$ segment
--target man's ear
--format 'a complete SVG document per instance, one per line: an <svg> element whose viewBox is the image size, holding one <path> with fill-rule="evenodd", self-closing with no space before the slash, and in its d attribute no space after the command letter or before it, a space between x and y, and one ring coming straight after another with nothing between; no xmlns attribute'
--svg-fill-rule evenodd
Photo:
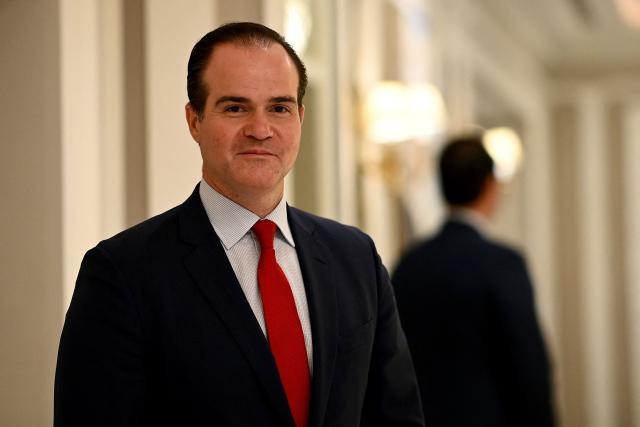
<svg viewBox="0 0 640 427"><path fill-rule="evenodd" d="M302 124L304 117L304 112L305 108L304 105L300 105L298 109L299 112L300 122Z"/></svg>
<svg viewBox="0 0 640 427"><path fill-rule="evenodd" d="M479 197L481 200L482 208L483 212L487 218L491 218L494 214L497 209L499 201L500 189L500 184L496 177L492 174L486 178L483 187L481 195Z"/></svg>
<svg viewBox="0 0 640 427"><path fill-rule="evenodd" d="M199 138L200 132L199 128L200 124L200 120L197 113L192 106L190 102L185 105L185 115L190 132L192 137L195 141L199 143Z"/></svg>

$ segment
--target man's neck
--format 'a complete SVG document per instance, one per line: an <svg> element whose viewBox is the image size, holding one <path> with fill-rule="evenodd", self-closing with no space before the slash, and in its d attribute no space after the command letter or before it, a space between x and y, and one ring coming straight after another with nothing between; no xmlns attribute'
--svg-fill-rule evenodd
<svg viewBox="0 0 640 427"><path fill-rule="evenodd" d="M470 225L478 231L484 234L489 228L489 221L488 217L476 209L468 206L449 206L448 217L461 221Z"/></svg>
<svg viewBox="0 0 640 427"><path fill-rule="evenodd" d="M280 202L283 196L284 190L283 186L273 191L264 192L256 191L236 192L222 188L209 180L205 177L202 177L208 185L220 194L262 218L272 212Z"/></svg>

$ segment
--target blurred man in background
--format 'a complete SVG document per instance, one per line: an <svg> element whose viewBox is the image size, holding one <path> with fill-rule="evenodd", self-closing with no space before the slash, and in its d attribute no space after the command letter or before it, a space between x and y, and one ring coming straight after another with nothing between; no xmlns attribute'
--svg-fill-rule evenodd
<svg viewBox="0 0 640 427"><path fill-rule="evenodd" d="M448 218L435 236L417 245L402 257L392 277L402 323L409 343L420 385L425 418L431 427L516 426L544 427L553 425L549 362L534 307L533 289L524 259L517 251L491 240L486 233L487 223L496 209L499 187L494 172L494 162L483 146L482 133L450 140L441 155L439 165L442 193L448 206Z"/></svg>

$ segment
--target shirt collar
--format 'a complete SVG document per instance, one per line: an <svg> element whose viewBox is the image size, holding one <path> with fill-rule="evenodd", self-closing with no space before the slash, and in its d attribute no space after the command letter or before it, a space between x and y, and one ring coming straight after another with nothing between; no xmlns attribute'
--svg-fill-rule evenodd
<svg viewBox="0 0 640 427"><path fill-rule="evenodd" d="M470 226L477 231L482 235L487 235L489 227L489 223L485 217L474 210L469 208L457 207L451 210L449 214L449 219L461 222Z"/></svg>
<svg viewBox="0 0 640 427"><path fill-rule="evenodd" d="M219 193L214 189L202 178L199 188L199 194L208 217L216 233L227 250L231 249L251 228L261 218L257 215ZM277 226L280 233L286 242L294 248L295 244L288 222L286 199L283 197L273 211L267 215L262 219L268 219L274 222Z"/></svg>

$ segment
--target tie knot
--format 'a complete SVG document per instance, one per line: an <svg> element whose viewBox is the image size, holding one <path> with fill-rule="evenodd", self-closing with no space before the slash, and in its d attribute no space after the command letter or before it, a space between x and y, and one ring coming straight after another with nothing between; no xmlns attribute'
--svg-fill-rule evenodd
<svg viewBox="0 0 640 427"><path fill-rule="evenodd" d="M274 240L276 229L276 224L269 220L260 220L255 223L252 229L256 235L260 243L261 249L270 249L274 247Z"/></svg>

